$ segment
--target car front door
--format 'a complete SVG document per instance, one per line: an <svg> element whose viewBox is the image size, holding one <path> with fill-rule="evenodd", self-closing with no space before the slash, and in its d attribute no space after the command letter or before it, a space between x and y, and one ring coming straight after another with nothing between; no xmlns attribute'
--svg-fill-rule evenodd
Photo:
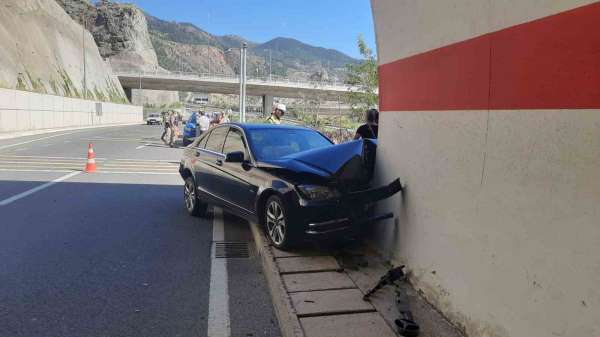
<svg viewBox="0 0 600 337"><path fill-rule="evenodd" d="M253 170L251 163L247 145L242 131L235 127L231 127L228 133L224 144L223 151L225 155L232 152L243 152L245 155L245 163L233 162L224 162L221 167L222 171L222 179L223 187L226 191L226 199L246 213L254 213L254 201L258 190L252 170Z"/></svg>
<svg viewBox="0 0 600 337"><path fill-rule="evenodd" d="M201 141L196 149L197 158L194 171L197 187L203 192L214 198L217 201L221 200L223 191L219 183L221 179L221 171L220 166L225 162L225 157L222 152L223 146L229 127L223 126L212 130L209 135Z"/></svg>

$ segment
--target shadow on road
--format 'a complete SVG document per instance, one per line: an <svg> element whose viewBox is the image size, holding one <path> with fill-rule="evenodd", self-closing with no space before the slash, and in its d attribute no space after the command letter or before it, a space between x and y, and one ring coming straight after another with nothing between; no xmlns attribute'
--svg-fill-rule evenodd
<svg viewBox="0 0 600 337"><path fill-rule="evenodd" d="M0 238L0 300L0 336L200 336L205 335L208 304L210 265L210 252L212 233L211 219L199 219L188 216L183 207L181 186L175 185L127 184L63 182L55 185L0 208L2 231ZM40 184L40 182L2 180L0 189L20 193Z"/></svg>

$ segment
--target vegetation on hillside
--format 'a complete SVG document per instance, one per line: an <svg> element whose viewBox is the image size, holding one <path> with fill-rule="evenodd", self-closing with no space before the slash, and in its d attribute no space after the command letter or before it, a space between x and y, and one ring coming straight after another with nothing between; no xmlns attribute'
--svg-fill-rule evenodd
<svg viewBox="0 0 600 337"><path fill-rule="evenodd" d="M42 79L33 75L27 69L17 74L16 83L13 89L38 93L43 94L48 94L81 99L87 99L108 102L125 104L130 103L123 94L119 84L116 84L109 76L105 80L104 90L94 86L94 88L87 88L87 92L77 88L74 84L71 78L65 69L61 68L57 68L56 73L60 79L52 78L45 84ZM5 85L4 88L12 88L8 85ZM81 89L85 86L81 83Z"/></svg>
<svg viewBox="0 0 600 337"><path fill-rule="evenodd" d="M372 51L367 45L362 35L357 38L358 49L363 58L359 64L347 64L347 73L346 84L351 88L350 92L346 96L347 103L351 105L354 117L360 118L367 109L378 106L378 91L379 81L377 61Z"/></svg>

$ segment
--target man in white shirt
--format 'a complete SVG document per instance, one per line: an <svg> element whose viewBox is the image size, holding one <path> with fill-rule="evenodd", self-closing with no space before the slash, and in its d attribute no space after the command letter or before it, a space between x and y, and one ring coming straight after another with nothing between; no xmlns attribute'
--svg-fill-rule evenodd
<svg viewBox="0 0 600 337"><path fill-rule="evenodd" d="M200 111L200 115L197 120L197 124L198 124L196 131L196 136L198 137L203 133L207 131L210 127L210 120L203 111Z"/></svg>

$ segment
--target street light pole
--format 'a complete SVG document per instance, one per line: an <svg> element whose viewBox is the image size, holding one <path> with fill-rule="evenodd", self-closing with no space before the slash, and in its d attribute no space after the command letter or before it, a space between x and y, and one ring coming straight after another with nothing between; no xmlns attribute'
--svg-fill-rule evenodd
<svg viewBox="0 0 600 337"><path fill-rule="evenodd" d="M247 43L243 43L240 52L240 92L239 96L240 120L241 123L245 123L246 101L246 61Z"/></svg>
<svg viewBox="0 0 600 337"><path fill-rule="evenodd" d="M86 20L85 12L82 12L82 19L83 23L82 28L82 39L83 61L83 85L84 99L87 99L87 83L86 62L86 57L85 42Z"/></svg>

